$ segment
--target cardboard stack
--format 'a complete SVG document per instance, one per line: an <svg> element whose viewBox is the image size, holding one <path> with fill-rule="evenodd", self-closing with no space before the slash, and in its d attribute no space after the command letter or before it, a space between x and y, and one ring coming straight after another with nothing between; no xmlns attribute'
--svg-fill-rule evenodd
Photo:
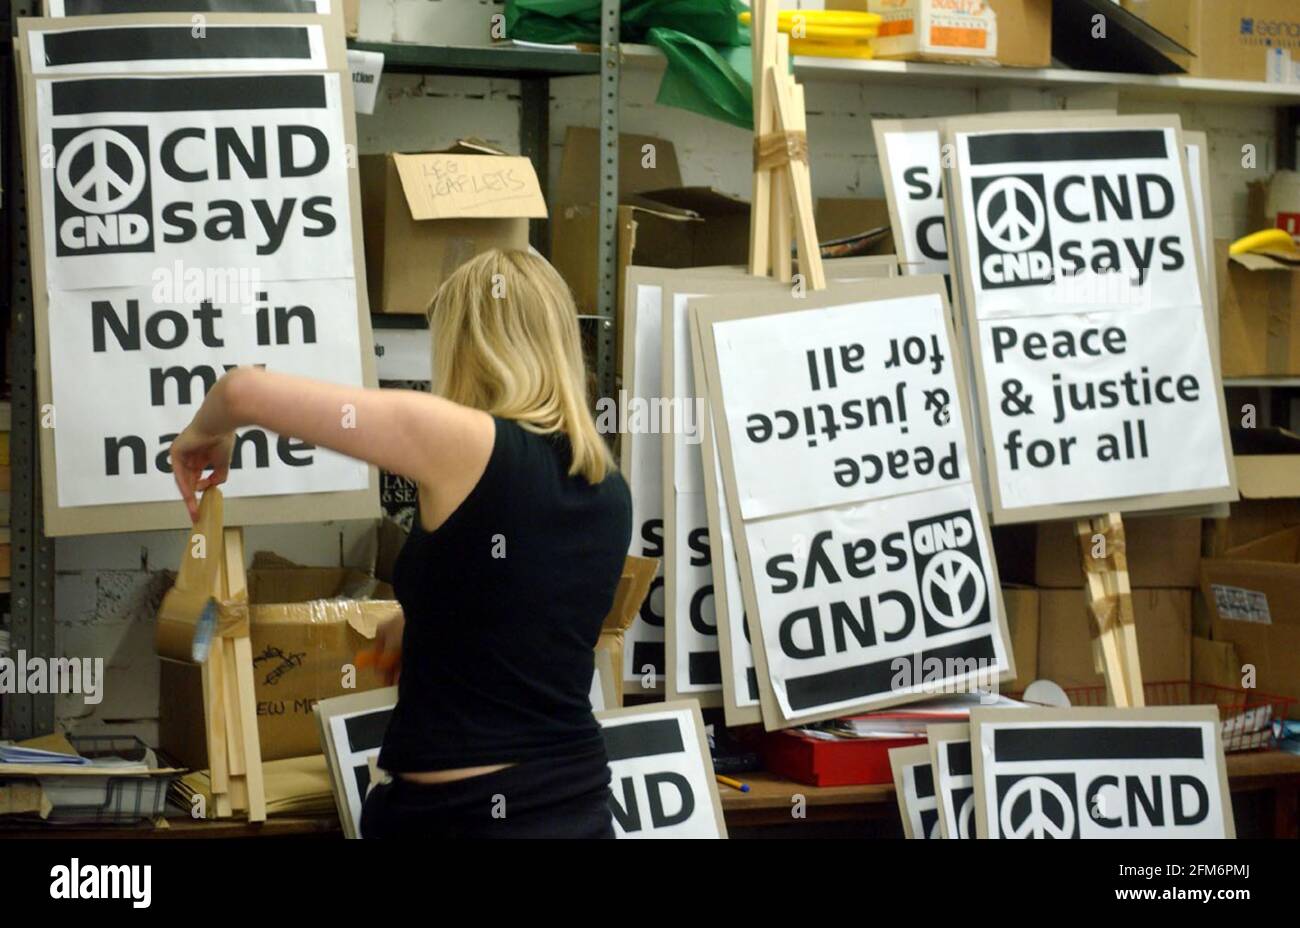
<svg viewBox="0 0 1300 928"><path fill-rule="evenodd" d="M885 18L874 44L877 58L959 63L974 62L1012 67L1045 68L1051 65L1052 0L990 0L983 4L954 4L945 0L826 0L826 9L875 12Z"/></svg>
<svg viewBox="0 0 1300 928"><path fill-rule="evenodd" d="M1241 678L1246 668L1254 668L1256 690L1292 699L1290 718L1300 718L1300 526L1293 526L1226 550L1219 556L1202 562L1201 589L1209 614L1212 646L1206 645L1204 662L1222 667L1219 676Z"/></svg>
<svg viewBox="0 0 1300 928"><path fill-rule="evenodd" d="M264 761L320 753L321 747L312 708L319 699L377 688L383 684L373 669L357 669L353 680L345 681L342 668L353 663L356 653L369 647L379 624L401 613L388 587L358 571L346 568L260 567L261 559L248 572L251 638L259 738ZM163 749L185 765L199 769L207 766L200 667L162 659L160 671L160 743Z"/></svg>
<svg viewBox="0 0 1300 928"><path fill-rule="evenodd" d="M1190 75L1229 80L1281 82L1300 82L1300 8L1291 0L1123 0L1124 7L1140 16L1153 26L1191 51L1195 57L1182 56L1179 61Z"/></svg>
<svg viewBox="0 0 1300 928"><path fill-rule="evenodd" d="M651 136L621 134L619 138L618 291L617 331L623 331L623 300L625 269L630 265L673 268L741 264L746 258L749 229L749 204L709 187L683 187L675 148L670 141ZM597 310L598 172L598 130L572 126L567 130L558 183L552 194L551 259L572 290L580 314L595 314ZM622 340L617 347L622 371Z"/></svg>
<svg viewBox="0 0 1300 928"><path fill-rule="evenodd" d="M1004 590L1009 622L1016 651L1018 679L1003 688L1014 692L1036 678L1049 679L1065 688L1104 686L1104 676L1094 667L1078 542L1072 522L1046 522L998 529L995 534L1002 577L1021 586ZM1192 680L1192 626L1194 590L1198 587L1202 538L1201 519L1160 516L1127 520L1128 554L1140 658L1145 680L1152 683ZM1031 637L1037 638L1036 664L1027 671L1021 660L1021 648L1027 648ZM1037 615L1032 615L1030 603L1036 603Z"/></svg>
<svg viewBox="0 0 1300 928"><path fill-rule="evenodd" d="M547 217L547 207L532 163L527 157L511 156L476 140L461 140L443 151L368 155L359 158L367 277L372 311L384 313L424 314L439 285L462 263L491 248L520 249L528 248L528 219Z"/></svg>

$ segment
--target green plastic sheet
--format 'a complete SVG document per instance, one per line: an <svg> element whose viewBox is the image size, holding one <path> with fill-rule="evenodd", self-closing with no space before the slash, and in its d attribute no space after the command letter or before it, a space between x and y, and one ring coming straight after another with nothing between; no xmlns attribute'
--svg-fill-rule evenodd
<svg viewBox="0 0 1300 928"><path fill-rule="evenodd" d="M668 62L657 100L661 104L681 108L746 129L752 129L752 93L748 27L740 23L738 14L749 8L736 0L626 0L621 7L620 41L649 43L662 50ZM507 35L512 39L550 44L599 43L600 0L506 0Z"/></svg>

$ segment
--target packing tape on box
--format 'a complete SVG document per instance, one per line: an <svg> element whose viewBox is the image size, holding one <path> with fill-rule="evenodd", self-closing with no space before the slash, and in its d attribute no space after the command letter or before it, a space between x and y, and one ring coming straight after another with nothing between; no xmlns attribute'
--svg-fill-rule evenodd
<svg viewBox="0 0 1300 928"><path fill-rule="evenodd" d="M754 167L756 171L780 168L792 162L808 162L808 145L806 132L778 132L756 137L754 144Z"/></svg>
<svg viewBox="0 0 1300 928"><path fill-rule="evenodd" d="M1088 572L1102 573L1113 569L1112 565L1117 563L1122 559L1126 560L1126 541L1122 534L1117 535L1114 527L1107 525L1100 529L1086 520L1079 522L1078 534L1084 570ZM1092 553L1096 535L1101 535L1105 553L1100 557L1094 557Z"/></svg>

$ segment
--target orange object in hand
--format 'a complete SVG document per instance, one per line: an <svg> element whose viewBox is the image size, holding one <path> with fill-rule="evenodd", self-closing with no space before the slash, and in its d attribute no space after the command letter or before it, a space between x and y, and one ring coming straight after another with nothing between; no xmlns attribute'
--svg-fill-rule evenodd
<svg viewBox="0 0 1300 928"><path fill-rule="evenodd" d="M375 648L361 651L355 655L354 662L358 669L370 667L375 667L383 672L391 671L400 662L400 653L391 651Z"/></svg>

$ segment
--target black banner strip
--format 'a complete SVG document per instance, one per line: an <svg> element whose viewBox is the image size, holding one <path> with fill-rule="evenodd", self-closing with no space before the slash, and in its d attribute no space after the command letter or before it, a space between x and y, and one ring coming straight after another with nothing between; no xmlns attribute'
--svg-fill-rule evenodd
<svg viewBox="0 0 1300 928"><path fill-rule="evenodd" d="M611 763L622 760L666 754L681 753L685 750L680 727L675 719L661 719L651 721L621 724L602 728L608 759Z"/></svg>
<svg viewBox="0 0 1300 928"><path fill-rule="evenodd" d="M720 685L722 681L722 675L719 652L691 652L688 657L688 666L689 680L692 685Z"/></svg>
<svg viewBox="0 0 1300 928"><path fill-rule="evenodd" d="M758 680L755 668L751 667L746 669L746 682L749 699L754 700L759 700L761 695L759 689Z"/></svg>
<svg viewBox="0 0 1300 928"><path fill-rule="evenodd" d="M1112 131L1020 133L1002 133L994 135L973 135L968 139L971 165L1008 164L1012 163L1136 159L1164 159L1168 157L1165 133L1154 130L1116 130Z"/></svg>
<svg viewBox="0 0 1300 928"><path fill-rule="evenodd" d="M844 701L855 700L893 691L893 682L898 673L894 666L895 657L871 663L802 677L791 678L787 682L787 694L791 707L797 710L814 708ZM991 667L995 656L993 639L989 635L951 645L932 649L922 653L904 656L913 666L908 679L924 678L925 662L931 659L970 661L985 661L980 669Z"/></svg>
<svg viewBox="0 0 1300 928"><path fill-rule="evenodd" d="M928 764L918 764L911 769L915 782L915 786L918 798L930 798L936 796L936 790L932 767Z"/></svg>
<svg viewBox="0 0 1300 928"><path fill-rule="evenodd" d="M966 741L945 742L949 776L972 776L972 769L970 742Z"/></svg>
<svg viewBox="0 0 1300 928"><path fill-rule="evenodd" d="M639 678L643 673L643 669L648 665L653 668L653 672L658 676L663 675L665 666L665 647L663 642L641 641L633 644L633 674Z"/></svg>
<svg viewBox="0 0 1300 928"><path fill-rule="evenodd" d="M1205 756L1201 728L1181 728L1133 725L1097 727L1056 727L1044 726L998 729L994 735L994 757L997 762L1015 762L1075 760L1201 759Z"/></svg>
<svg viewBox="0 0 1300 928"><path fill-rule="evenodd" d="M69 116L102 113L132 113L283 109L324 109L326 104L324 75L256 76L147 79L143 78L100 78L51 82L53 116Z"/></svg>
<svg viewBox="0 0 1300 928"><path fill-rule="evenodd" d="M314 14L318 12L317 4L311 0L65 0L64 7L66 16L132 13L281 13Z"/></svg>
<svg viewBox="0 0 1300 928"><path fill-rule="evenodd" d="M310 59L311 51L308 30L300 26L207 27L202 36L196 36L190 25L169 27L84 29L45 34L44 39L45 65L55 67L94 63L128 62L154 60Z"/></svg>
<svg viewBox="0 0 1300 928"><path fill-rule="evenodd" d="M382 709L351 717L345 720L344 725L348 740L348 744L353 754L382 747L383 739L393 712L391 706Z"/></svg>

